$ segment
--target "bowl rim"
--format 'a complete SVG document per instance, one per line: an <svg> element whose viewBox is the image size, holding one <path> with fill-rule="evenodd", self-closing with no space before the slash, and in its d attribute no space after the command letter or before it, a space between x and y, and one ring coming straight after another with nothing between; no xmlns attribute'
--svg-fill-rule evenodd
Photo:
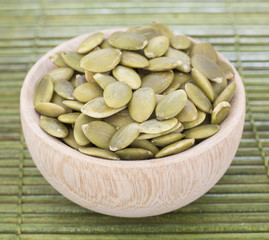
<svg viewBox="0 0 269 240"><path fill-rule="evenodd" d="M27 131L31 130L42 141L51 147L59 150L57 151L63 151L67 155L78 159L92 162L92 164L98 164L103 166L127 168L135 168L139 167L143 168L148 167L153 168L177 162L182 162L188 160L193 157L199 155L216 145L220 148L221 142L231 134L240 120L239 118L245 115L245 90L243 82L235 68L224 56L217 52L220 59L228 63L232 67L234 74L232 81L236 82L236 89L235 94L231 102L231 110L229 115L221 125L220 131L214 135L204 140L198 144L185 151L172 155L160 158L156 158L147 160L123 160L117 161L86 155L72 148L56 138L51 136L41 129L39 125L39 114L35 111L33 101L33 93L40 78L36 78L34 85L32 80L38 71L38 70L45 62L49 62L49 70L57 67L50 62L49 57L57 52L65 50L73 50L68 48L72 45L77 44L88 36L98 32L104 32L106 36L107 36L116 31L122 31L127 29L125 28L111 28L109 29L101 30L83 34L62 43L50 50L35 63L25 77L21 90L20 97L20 111L21 117L27 125ZM189 38L194 42L198 43L199 41L190 37ZM31 91L29 95L29 90Z"/></svg>

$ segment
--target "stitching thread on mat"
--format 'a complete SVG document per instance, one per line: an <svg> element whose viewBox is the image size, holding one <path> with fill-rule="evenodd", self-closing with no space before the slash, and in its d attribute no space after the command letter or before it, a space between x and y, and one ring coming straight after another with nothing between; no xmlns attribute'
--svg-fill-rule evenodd
<svg viewBox="0 0 269 240"><path fill-rule="evenodd" d="M237 28L236 26L233 12L230 10L232 9L231 2L230 0L226 0L226 11L229 15L230 22L233 28L236 56L236 62L238 67L238 71L243 81L244 77L242 64L240 56L240 36L238 33ZM260 154L261 157L264 163L266 170L267 176L269 176L269 162L267 158L261 141L255 124L255 120L252 114L251 108L249 102L249 101L247 93L247 89L246 92L246 108L253 134L257 143Z"/></svg>
<svg viewBox="0 0 269 240"><path fill-rule="evenodd" d="M19 166L19 179L18 190L17 211L17 231L16 235L19 240L21 239L21 237L22 211L22 205L23 185L23 179L24 173L23 173L25 153L24 154L25 148L25 144L24 137L22 131L22 129L20 129L20 145ZM29 63L27 71L29 71L36 59L35 60L37 53L38 55L37 48L37 42L38 44L40 30L44 24L44 17L46 6L46 0L40 0L39 4L40 6L40 13L36 28L35 27L34 34L33 47L33 51L31 59Z"/></svg>

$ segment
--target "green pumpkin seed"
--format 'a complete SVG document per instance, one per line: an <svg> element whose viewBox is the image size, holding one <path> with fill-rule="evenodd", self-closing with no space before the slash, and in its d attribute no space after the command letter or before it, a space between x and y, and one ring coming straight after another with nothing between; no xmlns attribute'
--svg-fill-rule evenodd
<svg viewBox="0 0 269 240"><path fill-rule="evenodd" d="M60 115L65 113L65 109L62 107L54 103L48 102L43 102L36 105L35 106L36 111L42 115L44 115L50 117L58 117Z"/></svg>
<svg viewBox="0 0 269 240"><path fill-rule="evenodd" d="M124 110L119 112L111 116L104 119L104 121L112 125L118 129L119 128L127 124L134 122L134 121L131 117L128 110L126 109Z"/></svg>
<svg viewBox="0 0 269 240"><path fill-rule="evenodd" d="M117 80L117 82L109 84L105 89L104 92L104 99L107 105L112 108L119 108L125 106L131 100L132 96L132 90L128 85L123 82L118 82Z"/></svg>
<svg viewBox="0 0 269 240"><path fill-rule="evenodd" d="M232 79L234 77L234 73L233 69L230 65L230 64L224 61L220 60L218 60L217 63L218 67L219 66L223 73L226 79Z"/></svg>
<svg viewBox="0 0 269 240"><path fill-rule="evenodd" d="M147 140L135 140L130 146L130 147L135 148L141 148L149 151L155 155L155 153L156 155L158 151L159 153L159 148L154 145L154 144Z"/></svg>
<svg viewBox="0 0 269 240"><path fill-rule="evenodd" d="M93 34L88 37L83 41L80 44L78 48L78 53L84 54L89 52L99 45L101 44L104 39L104 34L102 32L98 32L94 34Z"/></svg>
<svg viewBox="0 0 269 240"><path fill-rule="evenodd" d="M174 34L172 30L167 26L163 24L155 23L157 22L151 22L153 23L149 26L152 28L158 31L159 33L160 31L160 34L165 36L169 38L170 40L174 35Z"/></svg>
<svg viewBox="0 0 269 240"><path fill-rule="evenodd" d="M64 138L63 139L64 142L71 147L78 150L78 147L79 149L80 145L78 145L74 138L73 130L74 129L70 128L68 130L68 135Z"/></svg>
<svg viewBox="0 0 269 240"><path fill-rule="evenodd" d="M168 71L162 72L157 72L151 73L145 76L142 80L141 88L149 87L153 89L156 94L162 93L165 89L167 89L172 82L174 77L174 74L172 70Z"/></svg>
<svg viewBox="0 0 269 240"><path fill-rule="evenodd" d="M144 54L145 54L147 58L153 58L160 57L164 55L168 49L169 45L169 39L165 36L158 36L151 39L150 39L148 44L145 48L144 50Z"/></svg>
<svg viewBox="0 0 269 240"><path fill-rule="evenodd" d="M138 89L141 85L141 81L140 77L136 72L136 71L128 67L122 66L116 66L118 67L114 68L112 72L114 77L119 81L126 83L130 88L134 89Z"/></svg>
<svg viewBox="0 0 269 240"><path fill-rule="evenodd" d="M219 125L215 124L207 124L199 126L198 126L188 130L184 132L186 138L202 139L207 138L215 134L219 131L220 128Z"/></svg>
<svg viewBox="0 0 269 240"><path fill-rule="evenodd" d="M103 97L98 97L93 99L87 103L81 108L81 112L91 117L98 118L103 118L108 117L126 108L126 106L125 106L118 108L111 108L107 106Z"/></svg>
<svg viewBox="0 0 269 240"><path fill-rule="evenodd" d="M68 130L65 125L57 120L57 119L49 117L43 116L40 117L40 123L39 121L40 126L44 131L53 136L59 138L65 138L68 134Z"/></svg>
<svg viewBox="0 0 269 240"><path fill-rule="evenodd" d="M64 80L60 81L55 82L54 89L57 94L64 98L69 100L73 100L74 99L73 95L74 87L72 83L68 81Z"/></svg>
<svg viewBox="0 0 269 240"><path fill-rule="evenodd" d="M127 148L114 152L121 158L119 159L126 160L138 160L149 159L154 157L153 153L145 149L139 148Z"/></svg>
<svg viewBox="0 0 269 240"><path fill-rule="evenodd" d="M82 126L89 123L89 122L94 121L94 119L85 115L82 112L77 119L74 125L74 138L77 144L81 146L84 146L89 144L90 142L86 136L85 135L82 129Z"/></svg>
<svg viewBox="0 0 269 240"><path fill-rule="evenodd" d="M101 97L103 95L103 91L96 82L88 82L79 86L73 91L73 95L75 99L81 102L88 102L93 99L97 97Z"/></svg>
<svg viewBox="0 0 269 240"><path fill-rule="evenodd" d="M101 88L105 89L109 84L117 82L117 81L114 77L104 74L98 73L93 76L94 79L98 84Z"/></svg>
<svg viewBox="0 0 269 240"><path fill-rule="evenodd" d="M74 72L74 70L70 68L66 67L59 67L61 68L57 68L52 70L47 73L47 75L51 76L54 82L65 80L70 80Z"/></svg>
<svg viewBox="0 0 269 240"><path fill-rule="evenodd" d="M103 39L105 40L101 43L100 47L103 49L108 48L113 48L113 45L112 47L108 41L108 39Z"/></svg>
<svg viewBox="0 0 269 240"><path fill-rule="evenodd" d="M80 147L79 150L80 152L85 154L88 155L97 157L104 158L112 160L120 160L120 158L114 153L108 150L104 149L102 149L94 147Z"/></svg>
<svg viewBox="0 0 269 240"><path fill-rule="evenodd" d="M192 47L190 55L191 55L192 58L195 55L202 55L206 57L216 63L218 58L217 53L213 47L210 43L199 43L197 44L196 44Z"/></svg>
<svg viewBox="0 0 269 240"><path fill-rule="evenodd" d="M206 113L203 112L198 110L197 117L195 120L188 122L183 122L183 125L184 129L190 129L199 125L205 121L206 117Z"/></svg>
<svg viewBox="0 0 269 240"><path fill-rule="evenodd" d="M137 26L135 27L131 27L126 30L129 32L134 32L138 34L142 35L148 40L149 40L155 37L160 35L160 33L156 30L150 27L144 26L141 27Z"/></svg>
<svg viewBox="0 0 269 240"><path fill-rule="evenodd" d="M102 121L91 121L90 123L83 125L82 126L82 130L84 134L89 140L92 143L98 147L106 149L109 149L109 143L112 136L115 133L116 129L115 127L110 124L107 123Z"/></svg>
<svg viewBox="0 0 269 240"><path fill-rule="evenodd" d="M181 82L178 77L175 76L179 74L175 74L174 77L173 81L172 82L168 87L168 89L167 87L163 93L165 95L166 95L173 92L178 89L179 89L180 85L181 87Z"/></svg>
<svg viewBox="0 0 269 240"><path fill-rule="evenodd" d="M192 64L193 67L195 68L205 76L205 77L214 82L220 83L223 81L224 77L222 72L219 66L213 61L206 57L202 55L194 55L191 60Z"/></svg>
<svg viewBox="0 0 269 240"><path fill-rule="evenodd" d="M212 105L210 101L201 89L195 85L191 83L187 83L186 85L185 83L185 89L187 94L189 98L195 105L197 107L201 110L205 112L210 113L212 112Z"/></svg>
<svg viewBox="0 0 269 240"><path fill-rule="evenodd" d="M89 71L85 71L85 78L87 82L95 82L95 80L93 76L95 75L93 73Z"/></svg>
<svg viewBox="0 0 269 240"><path fill-rule="evenodd" d="M176 81L180 83L180 87L185 85L185 84L191 80L192 80L192 78L191 74L176 72L175 71L174 80L175 81Z"/></svg>
<svg viewBox="0 0 269 240"><path fill-rule="evenodd" d="M73 85L76 87L77 87L83 84L88 82L85 77L85 75L82 75L78 74L75 76L75 80Z"/></svg>
<svg viewBox="0 0 269 240"><path fill-rule="evenodd" d="M181 64L181 62L173 58L167 57L157 57L159 58L154 58L150 60L149 61L149 66L147 68L148 70L153 71L165 71L173 69L177 67Z"/></svg>
<svg viewBox="0 0 269 240"><path fill-rule="evenodd" d="M223 90L227 87L227 83L228 83L226 78L225 77L221 83L212 82L213 92L214 90L215 100Z"/></svg>
<svg viewBox="0 0 269 240"><path fill-rule="evenodd" d="M53 94L53 79L48 75L46 75L42 77L37 86L35 92L34 101L34 105L36 105L43 102L50 102L52 98Z"/></svg>
<svg viewBox="0 0 269 240"><path fill-rule="evenodd" d="M58 120L61 122L71 124L75 124L76 121L80 114L81 113L76 112L74 113L70 113L62 114L58 116Z"/></svg>
<svg viewBox="0 0 269 240"><path fill-rule="evenodd" d="M156 112L157 119L161 120L168 119L174 117L178 114L180 113L186 103L187 99L187 96L184 90L177 90L163 97L156 107L155 114Z"/></svg>
<svg viewBox="0 0 269 240"><path fill-rule="evenodd" d="M222 101L224 102L220 102L214 109L211 116L211 123L214 124L219 124L223 122L228 115L230 111L231 106L230 106L229 102L228 102Z"/></svg>
<svg viewBox="0 0 269 240"><path fill-rule="evenodd" d="M176 49L180 50L184 50L189 48L191 46L191 42L187 36L183 35L177 35L171 38L171 46Z"/></svg>
<svg viewBox="0 0 269 240"><path fill-rule="evenodd" d="M49 58L53 64L54 64L58 67L67 67L67 66L61 55L62 53L63 52L59 52L49 57Z"/></svg>
<svg viewBox="0 0 269 240"><path fill-rule="evenodd" d="M85 104L78 101L68 100L64 100L63 103L65 106L71 109L78 111L82 110L81 109L84 105Z"/></svg>
<svg viewBox="0 0 269 240"><path fill-rule="evenodd" d="M139 125L139 131L142 133L154 134L158 134L164 132L165 132L173 128L178 122L176 118L171 118L171 119L160 121L156 119L152 119L144 122Z"/></svg>
<svg viewBox="0 0 269 240"><path fill-rule="evenodd" d="M148 60L144 57L136 52L124 51L121 58L120 64L128 67L137 68L144 68L148 66L149 64Z"/></svg>
<svg viewBox="0 0 269 240"><path fill-rule="evenodd" d="M80 66L80 62L83 56L84 58L84 55L82 55L76 52L67 51L62 53L62 57L66 64L71 68L79 72L80 72L84 73L85 71Z"/></svg>
<svg viewBox="0 0 269 240"><path fill-rule="evenodd" d="M185 105L182 110L176 117L177 118L179 122L190 122L196 120L198 116L198 112L195 106L191 101L187 100Z"/></svg>
<svg viewBox="0 0 269 240"><path fill-rule="evenodd" d="M56 104L64 108L66 113L68 113L72 112L72 109L71 109L65 105L64 106L63 102L65 99L60 96L56 93L54 92L53 96L51 100L51 102Z"/></svg>
<svg viewBox="0 0 269 240"><path fill-rule="evenodd" d="M147 40L143 35L132 32L115 32L109 36L108 41L112 46L120 49L129 50L137 50L144 49L148 42Z"/></svg>
<svg viewBox="0 0 269 240"><path fill-rule="evenodd" d="M155 94L156 100L156 105L159 103L164 96L165 95Z"/></svg>
<svg viewBox="0 0 269 240"><path fill-rule="evenodd" d="M139 124L135 123L132 123L125 125L118 129L111 138L109 146L111 151L115 151L120 150L130 145L139 135L140 134L139 129Z"/></svg>
<svg viewBox="0 0 269 240"><path fill-rule="evenodd" d="M105 72L109 71L113 69L117 66L120 61L121 57L121 53L120 50L116 49L100 49L102 50L97 50L93 52L91 52L87 55L82 58L80 64L83 69L87 71L94 72Z"/></svg>
<svg viewBox="0 0 269 240"><path fill-rule="evenodd" d="M129 111L131 116L135 121L139 122L143 122L147 120L150 117L154 110L156 102L156 98L153 89L147 87L145 88L141 88L137 90L133 93L133 96L129 104Z"/></svg>
<svg viewBox="0 0 269 240"><path fill-rule="evenodd" d="M164 147L168 145L177 141L178 141L184 137L185 136L181 133L171 133L169 134L152 139L151 142L155 145L160 147Z"/></svg>
<svg viewBox="0 0 269 240"><path fill-rule="evenodd" d="M77 85L76 80L76 75L73 75L71 79L69 81L74 85L72 86L77 87L76 83Z"/></svg>
<svg viewBox="0 0 269 240"><path fill-rule="evenodd" d="M191 62L190 58L187 54L182 51L177 50L169 47L165 55L167 57L177 60L178 64L178 67L177 65L176 69L185 73L187 73L191 71Z"/></svg>
<svg viewBox="0 0 269 240"><path fill-rule="evenodd" d="M209 99L212 103L213 102L215 97L213 88L211 84L207 78L200 72L195 68L193 68L191 72L193 78L195 82L205 94Z"/></svg>
<svg viewBox="0 0 269 240"><path fill-rule="evenodd" d="M177 142L171 144L165 147L159 151L156 155L157 158L168 156L170 155L179 153L193 146L195 142L195 139L191 138L193 139L184 139Z"/></svg>
<svg viewBox="0 0 269 240"><path fill-rule="evenodd" d="M224 101L229 102L232 98L234 94L236 89L236 85L235 82L231 82L220 94L216 99L213 104L214 109L219 103Z"/></svg>

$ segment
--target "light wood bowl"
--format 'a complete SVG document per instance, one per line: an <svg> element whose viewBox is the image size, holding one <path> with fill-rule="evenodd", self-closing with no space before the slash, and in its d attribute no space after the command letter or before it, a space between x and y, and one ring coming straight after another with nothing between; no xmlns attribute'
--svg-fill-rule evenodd
<svg viewBox="0 0 269 240"><path fill-rule="evenodd" d="M34 109L33 98L37 83L42 76L55 67L50 61L48 57L57 52L65 50L76 50L79 43L90 34L84 34L61 44L47 53L34 65L25 78L21 92L20 102L21 120L26 142L31 155L37 167L48 182L63 195L72 201L90 210L109 215L125 217L142 217L158 215L178 209L192 202L203 195L216 184L226 171L235 155L242 135L245 113L245 93L243 83L235 69L235 76L233 80L237 83L236 93L231 102L232 107L228 118L221 124L221 128L218 133L186 151L178 154L158 159L137 161L114 161L87 156L68 146L57 139L45 133L39 126L39 116ZM103 30L107 36L118 29ZM220 55L223 60L227 61L224 57Z"/></svg>

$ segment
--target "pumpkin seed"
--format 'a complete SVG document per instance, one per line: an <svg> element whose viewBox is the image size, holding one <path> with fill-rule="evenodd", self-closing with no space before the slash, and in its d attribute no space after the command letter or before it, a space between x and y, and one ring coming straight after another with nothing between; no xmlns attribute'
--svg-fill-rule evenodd
<svg viewBox="0 0 269 240"><path fill-rule="evenodd" d="M185 89L187 94L190 99L195 105L197 107L201 110L205 112L210 113L212 112L212 105L210 101L201 89L195 85L191 83L187 83L186 85L185 83Z"/></svg>
<svg viewBox="0 0 269 240"><path fill-rule="evenodd" d="M56 53L49 57L49 58L53 64L54 64L58 67L67 67L67 66L61 55L62 53L63 52L60 52Z"/></svg>
<svg viewBox="0 0 269 240"><path fill-rule="evenodd" d="M192 80L191 74L176 72L175 71L174 77L174 81L176 81L180 83L180 87L185 85L185 84L191 80Z"/></svg>
<svg viewBox="0 0 269 240"><path fill-rule="evenodd" d="M163 93L165 95L166 95L173 92L178 89L179 89L180 85L181 87L181 82L178 77L177 78L175 73L174 78L172 82L168 87L168 89L167 87Z"/></svg>
<svg viewBox="0 0 269 240"><path fill-rule="evenodd" d="M101 88L105 89L109 84L117 82L117 80L113 77L106 74L105 74L98 73L93 76L94 79Z"/></svg>
<svg viewBox="0 0 269 240"><path fill-rule="evenodd" d="M51 76L54 82L65 80L70 80L74 72L74 70L70 68L66 67L59 67L61 68L57 68L52 70L47 73L47 75Z"/></svg>
<svg viewBox="0 0 269 240"><path fill-rule="evenodd" d="M67 51L62 53L62 57L66 64L71 68L79 72L85 73L84 72L84 68L83 70L80 66L80 62L83 56L84 58L84 55L82 55L76 52Z"/></svg>
<svg viewBox="0 0 269 240"><path fill-rule="evenodd" d="M190 58L187 54L182 51L177 50L170 47L169 47L165 55L167 57L177 60L178 64L178 67L177 65L176 69L185 73L187 73L191 71L191 62Z"/></svg>
<svg viewBox="0 0 269 240"><path fill-rule="evenodd" d="M219 83L220 83L223 81L224 77L222 72L219 66L213 61L205 56L196 54L191 58L192 66L198 70L200 72L207 78L212 81Z"/></svg>
<svg viewBox="0 0 269 240"><path fill-rule="evenodd" d="M179 122L190 122L195 120L196 118L197 120L198 112L195 106L191 101L187 100L185 104L185 105L182 110L176 117L177 118Z"/></svg>
<svg viewBox="0 0 269 240"><path fill-rule="evenodd" d="M175 68L181 64L181 61L177 60L173 58L167 57L156 57L158 58L154 58L150 60L149 61L149 66L147 68L148 70L153 71L165 71L170 70Z"/></svg>
<svg viewBox="0 0 269 240"><path fill-rule="evenodd" d="M162 34L160 35L163 35L169 38L170 40L174 35L174 34L172 30L167 26L163 24L155 23L157 22L151 22L153 23L149 26L152 28L156 30Z"/></svg>
<svg viewBox="0 0 269 240"><path fill-rule="evenodd" d="M192 47L190 55L191 55L192 58L195 55L204 55L202 56L206 57L216 63L218 58L217 53L213 47L210 43L199 43L197 44L196 44Z"/></svg>
<svg viewBox="0 0 269 240"><path fill-rule="evenodd" d="M206 113L203 112L198 110L197 113L197 118L195 120L188 122L183 122L183 125L184 129L190 129L199 125L204 122L206 117Z"/></svg>
<svg viewBox="0 0 269 240"><path fill-rule="evenodd" d="M103 95L103 91L96 82L88 82L79 86L73 91L73 95L75 99L81 102L88 102L93 99L97 97L101 97Z"/></svg>
<svg viewBox="0 0 269 240"><path fill-rule="evenodd" d="M81 109L84 105L85 104L78 101L68 100L64 100L63 103L65 106L71 109L78 111L82 110Z"/></svg>
<svg viewBox="0 0 269 240"><path fill-rule="evenodd" d="M165 95L155 94L156 100L156 105L159 103L164 96Z"/></svg>
<svg viewBox="0 0 269 240"><path fill-rule="evenodd" d="M66 113L68 113L72 112L72 109L71 109L65 105L64 106L63 102L65 99L60 96L56 93L54 92L53 96L51 100L51 102L56 104L64 108Z"/></svg>
<svg viewBox="0 0 269 240"><path fill-rule="evenodd" d="M89 144L91 142L86 137L83 132L82 130L82 126L89 123L89 122L94 121L94 119L85 115L82 112L77 119L74 125L74 138L77 144L81 146L84 146Z"/></svg>
<svg viewBox="0 0 269 240"><path fill-rule="evenodd" d="M126 106L125 106L118 108L111 108L107 106L103 97L98 97L93 99L87 103L81 108L81 112L91 117L98 118L104 118L112 115L126 108Z"/></svg>
<svg viewBox="0 0 269 240"><path fill-rule="evenodd" d="M137 90L133 93L133 96L129 104L129 111L131 116L135 121L140 122L146 121L151 115L153 112L155 107L156 101L155 93L154 93L153 89L146 87L145 88L141 88Z"/></svg>
<svg viewBox="0 0 269 240"><path fill-rule="evenodd" d="M57 94L64 98L69 100L73 100L74 99L73 94L74 87L72 83L68 81L64 80L59 81L55 82L54 89Z"/></svg>
<svg viewBox="0 0 269 240"><path fill-rule="evenodd" d="M40 126L44 131L53 136L59 138L63 138L67 136L68 134L68 130L65 125L57 120L57 119L45 116L41 116L40 119L40 123L39 121Z"/></svg>
<svg viewBox="0 0 269 240"><path fill-rule="evenodd" d="M96 147L80 147L79 150L80 152L85 154L88 155L97 157L104 158L112 160L120 160L120 158L114 153L110 151L105 149L101 149Z"/></svg>
<svg viewBox="0 0 269 240"><path fill-rule="evenodd" d="M73 85L76 87L77 87L83 84L88 82L85 77L85 75L82 75L78 74L75 76L75 80Z"/></svg>
<svg viewBox="0 0 269 240"><path fill-rule="evenodd" d="M144 68L148 66L149 64L148 60L144 57L136 52L124 51L121 58L120 64L128 67L137 68Z"/></svg>
<svg viewBox="0 0 269 240"><path fill-rule="evenodd" d="M105 102L109 107L114 108L119 108L125 106L131 100L132 96L132 90L128 85L123 82L116 82L108 85L104 90L104 98Z"/></svg>
<svg viewBox="0 0 269 240"><path fill-rule="evenodd" d="M57 117L62 114L65 113L65 109L62 107L54 103L48 102L43 102L35 105L35 110L41 114L42 115L50 117Z"/></svg>
<svg viewBox="0 0 269 240"><path fill-rule="evenodd" d="M129 32L134 32L138 34L142 35L148 40L149 40L155 37L160 35L160 33L156 30L150 27L144 26L141 27L137 26L135 27L131 27L126 30Z"/></svg>
<svg viewBox="0 0 269 240"><path fill-rule="evenodd" d="M137 50L144 49L145 47L148 43L148 41L143 35L132 32L115 32L109 36L108 41L112 46L120 49L129 50Z"/></svg>
<svg viewBox="0 0 269 240"><path fill-rule="evenodd" d="M94 74L93 73L89 71L85 71L85 77L88 82L95 82L95 80L93 76Z"/></svg>
<svg viewBox="0 0 269 240"><path fill-rule="evenodd" d="M211 84L207 78L200 72L195 68L193 68L191 72L193 78L195 82L205 94L211 102L213 102L215 97L213 88Z"/></svg>
<svg viewBox="0 0 269 240"><path fill-rule="evenodd" d="M108 39L104 39L100 46L102 49L109 48L113 48L113 45L112 47L108 41Z"/></svg>
<svg viewBox="0 0 269 240"><path fill-rule="evenodd" d="M162 93L165 89L167 89L172 82L174 77L174 74L172 70L168 71L162 72L154 72L149 74L145 76L142 80L141 88L149 87L153 89L156 94Z"/></svg>
<svg viewBox="0 0 269 240"><path fill-rule="evenodd" d="M115 132L110 141L109 146L111 151L115 151L120 150L130 145L139 135L140 134L139 129L139 124L135 123L131 123L121 127Z"/></svg>
<svg viewBox="0 0 269 240"><path fill-rule="evenodd" d="M128 110L126 109L125 109L111 116L104 119L104 121L112 125L118 129L119 128L127 124L134 122L134 121L131 117Z"/></svg>
<svg viewBox="0 0 269 240"><path fill-rule="evenodd" d="M145 149L139 148L127 148L114 152L121 158L119 159L126 160L140 160L153 158L154 156L152 152Z"/></svg>
<svg viewBox="0 0 269 240"><path fill-rule="evenodd" d="M130 146L130 147L135 148L141 148L149 151L155 155L155 153L156 155L158 151L159 153L159 148L154 145L154 144L147 140L135 140Z"/></svg>
<svg viewBox="0 0 269 240"><path fill-rule="evenodd" d="M236 89L236 85L235 82L231 82L220 94L216 99L213 104L214 109L219 103L224 101L229 102L232 98L234 94Z"/></svg>
<svg viewBox="0 0 269 240"><path fill-rule="evenodd" d="M219 124L223 122L228 115L230 111L231 106L230 106L229 102L228 102L222 101L224 102L220 102L214 109L211 116L211 123L214 124Z"/></svg>
<svg viewBox="0 0 269 240"><path fill-rule="evenodd" d="M63 140L65 143L73 148L79 150L77 149L81 146L77 144L74 138L73 129L71 128L68 129L68 134L67 136L63 138Z"/></svg>
<svg viewBox="0 0 269 240"><path fill-rule="evenodd" d="M75 124L76 121L80 114L81 113L76 112L74 113L70 113L62 114L58 116L58 120L61 122L71 124Z"/></svg>
<svg viewBox="0 0 269 240"><path fill-rule="evenodd" d="M169 45L169 39L165 36L158 36L151 39L150 39L148 44L145 48L144 50L144 54L145 54L147 58L153 58L160 57L164 55L168 49Z"/></svg>
<svg viewBox="0 0 269 240"><path fill-rule="evenodd" d="M126 83L130 88L134 89L138 89L141 85L141 81L140 77L136 72L136 71L128 67L122 66L116 66L118 67L114 68L112 72L114 77L119 81Z"/></svg>
<svg viewBox="0 0 269 240"><path fill-rule="evenodd" d="M195 142L195 139L193 138L191 139L184 139L177 142L171 144L165 147L159 151L156 155L157 158L168 156L170 155L179 153L193 146Z"/></svg>
<svg viewBox="0 0 269 240"><path fill-rule="evenodd" d="M219 131L220 128L219 125L215 124L207 124L199 126L198 126L188 130L184 132L186 138L202 139L207 138L215 134Z"/></svg>
<svg viewBox="0 0 269 240"><path fill-rule="evenodd" d="M164 147L168 145L177 141L178 141L184 137L185 136L181 133L171 133L169 134L155 138L154 138L150 141L155 145L160 147Z"/></svg>
<svg viewBox="0 0 269 240"><path fill-rule="evenodd" d="M53 79L48 75L46 75L42 77L36 88L35 92L34 101L34 105L36 105L43 102L50 102L52 98L53 94Z"/></svg>
<svg viewBox="0 0 269 240"><path fill-rule="evenodd" d="M187 36L183 35L176 35L171 38L171 46L176 49L180 50L184 50L189 48L191 46L191 42Z"/></svg>
<svg viewBox="0 0 269 240"><path fill-rule="evenodd" d="M157 119L161 120L168 119L174 117L178 114L180 113L186 103L187 99L187 96L184 90L177 90L173 92L172 92L162 98L156 107L155 113L156 112Z"/></svg>
<svg viewBox="0 0 269 240"><path fill-rule="evenodd" d="M227 80L225 77L221 83L212 82L213 92L214 90L215 100L219 95L227 86Z"/></svg>
<svg viewBox="0 0 269 240"><path fill-rule="evenodd" d="M115 127L108 123L101 121L91 121L90 123L83 125L82 126L82 130L84 134L89 140L91 142L98 147L106 149L109 149L109 143L112 136L115 132L116 131Z"/></svg>
<svg viewBox="0 0 269 240"><path fill-rule="evenodd" d="M98 32L89 36L83 41L80 44L78 48L78 53L84 54L89 52L99 45L101 44L104 39L104 34L102 32Z"/></svg>
<svg viewBox="0 0 269 240"><path fill-rule="evenodd" d="M234 76L234 72L232 67L227 62L220 60L218 60L217 63L218 67L219 66L223 73L226 79L232 79Z"/></svg>
<svg viewBox="0 0 269 240"><path fill-rule="evenodd" d="M152 119L144 122L139 125L139 131L142 133L154 134L158 134L164 132L165 132L173 128L177 123L178 122L176 118L172 118L170 119L161 121L156 119Z"/></svg>
<svg viewBox="0 0 269 240"><path fill-rule="evenodd" d="M94 72L105 72L109 71L113 69L117 66L120 61L121 57L121 53L120 50L116 49L111 49L107 48L109 49L103 49L92 52L82 58L80 64L83 69L87 71Z"/></svg>

